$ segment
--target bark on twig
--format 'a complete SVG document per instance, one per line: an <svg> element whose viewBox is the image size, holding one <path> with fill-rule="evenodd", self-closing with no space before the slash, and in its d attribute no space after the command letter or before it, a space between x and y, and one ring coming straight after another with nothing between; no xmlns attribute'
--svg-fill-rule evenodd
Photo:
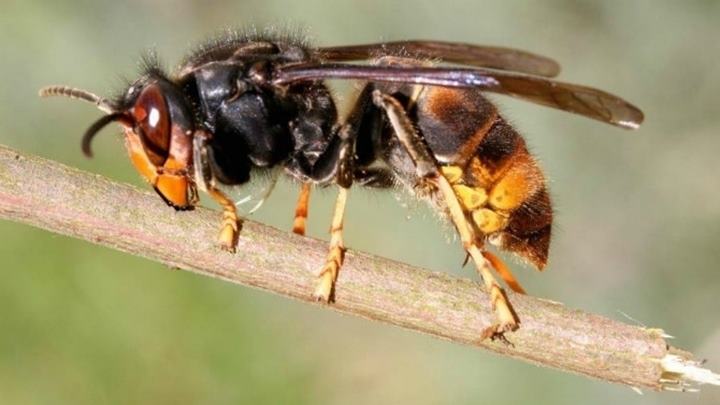
<svg viewBox="0 0 720 405"><path fill-rule="evenodd" d="M690 353L670 347L661 330L628 325L545 300L509 293L522 323L520 330L509 335L512 345L479 340L480 332L493 321L493 316L486 294L478 282L423 270L389 260L349 250L337 285L334 304L326 307L349 314L388 323L456 342L472 345L533 363L644 389L685 389L698 382L719 384L719 376L701 368ZM0 217L32 225L145 257L168 265L310 302L317 270L326 255L327 243L246 221L240 235L237 255L224 252L214 246L220 213L202 208L189 212L174 212L155 195L44 159L23 155L0 145Z"/></svg>

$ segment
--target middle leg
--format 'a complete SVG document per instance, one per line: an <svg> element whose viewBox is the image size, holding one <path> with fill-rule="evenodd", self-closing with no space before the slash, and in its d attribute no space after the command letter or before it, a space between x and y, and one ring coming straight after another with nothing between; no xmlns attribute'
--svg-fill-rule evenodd
<svg viewBox="0 0 720 405"><path fill-rule="evenodd" d="M324 265L319 273L319 280L313 295L317 301L328 302L333 301L334 289L338 274L343 262L346 249L344 245L342 233L343 229L345 208L349 189L341 186L338 193L330 231L331 239L328 254Z"/></svg>
<svg viewBox="0 0 720 405"><path fill-rule="evenodd" d="M332 167L333 181L338 187L338 192L330 232L331 237L329 249L326 261L319 273L319 279L313 295L317 301L332 302L334 298L336 281L344 260L345 250L343 239L344 214L349 190L355 179L356 145L357 138L363 124L364 120L368 119L368 114L376 110L372 106L370 88L366 87L360 94L354 106L343 125L336 131L337 148L331 148L329 159L322 159L326 167Z"/></svg>

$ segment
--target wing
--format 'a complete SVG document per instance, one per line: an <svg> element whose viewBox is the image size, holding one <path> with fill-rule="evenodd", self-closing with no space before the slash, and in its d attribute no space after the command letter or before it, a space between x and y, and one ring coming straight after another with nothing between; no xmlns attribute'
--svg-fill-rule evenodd
<svg viewBox="0 0 720 405"><path fill-rule="evenodd" d="M296 64L278 68L273 79L274 83L282 85L300 81L306 81L330 79L342 79L408 83L449 87L467 87L511 96L542 105L581 115L627 129L637 129L644 119L643 113L637 107L618 97L598 89L556 81L546 78L496 70L478 68L474 69L442 67L407 67L337 64Z"/></svg>
<svg viewBox="0 0 720 405"><path fill-rule="evenodd" d="M461 43L417 40L418 41L402 41L371 44L320 48L316 50L317 54L326 61L345 61L364 60L387 55L437 58L447 62L490 68L513 71L548 77L555 77L560 71L560 65L552 59L520 50L499 47L481 46Z"/></svg>

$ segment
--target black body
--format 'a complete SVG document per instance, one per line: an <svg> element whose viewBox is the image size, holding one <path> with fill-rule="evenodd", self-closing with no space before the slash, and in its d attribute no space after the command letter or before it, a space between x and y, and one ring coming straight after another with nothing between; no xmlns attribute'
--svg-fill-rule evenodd
<svg viewBox="0 0 720 405"><path fill-rule="evenodd" d="M211 136L207 143L209 164L212 177L224 185L236 185L249 182L252 169L264 169L282 165L290 175L302 181L328 184L335 181L342 141L338 135L339 126L336 106L326 86L320 81L278 86L271 82L271 74L278 66L307 61L309 53L300 43L280 42L267 42L260 39L236 38L201 49L189 58L181 69L181 74L173 81L182 89L189 103L196 108L196 120Z"/></svg>
<svg viewBox="0 0 720 405"><path fill-rule="evenodd" d="M207 161L193 163L205 177L194 181L236 185L249 182L253 170L283 166L287 174L301 181L324 185L332 183L348 188L353 181L372 187L387 187L399 181L411 184L416 172L415 164L390 129L383 111L372 102L372 91L378 89L404 103L438 162L452 163L452 156L465 142L468 135L450 128L437 127L438 120L427 120L421 115L414 115L412 91L415 84L467 88L508 94L624 127L635 127L642 119L642 113L629 103L598 90L554 81L541 76L554 76L560 69L553 60L517 50L428 41L408 41L375 45L328 48L310 48L301 40L287 36L231 34L212 41L189 56L173 76L167 76L152 62L145 73L120 99L108 104L110 110L127 111L136 101L141 89L151 83L159 83L165 92L170 111L181 111L182 122L191 111L193 122L182 125L188 134L202 132L207 135L199 145L208 150L193 154ZM340 123L335 103L323 80L332 78L368 80L345 122ZM459 109L457 117L444 117L447 123L472 119L482 123L495 108L480 95L470 115ZM498 70L430 66L424 61L436 56L450 62L524 72L515 73ZM358 59L370 59L369 66L338 63ZM87 140L110 119L106 119L86 135Z"/></svg>

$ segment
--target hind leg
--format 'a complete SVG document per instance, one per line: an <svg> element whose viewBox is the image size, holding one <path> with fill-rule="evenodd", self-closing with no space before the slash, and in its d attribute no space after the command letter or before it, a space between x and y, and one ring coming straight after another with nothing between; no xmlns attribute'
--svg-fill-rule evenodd
<svg viewBox="0 0 720 405"><path fill-rule="evenodd" d="M473 227L469 223L459 200L447 178L442 174L436 161L421 136L417 133L402 104L395 98L376 90L373 94L373 100L376 105L384 110L395 134L406 150L415 164L418 177L442 197L451 219L459 234L464 248L472 259L478 272L483 279L486 289L490 295L492 307L498 320L483 331L482 338L502 338L505 332L516 330L519 326L519 321L505 293L493 275L491 269L491 263L484 256Z"/></svg>

